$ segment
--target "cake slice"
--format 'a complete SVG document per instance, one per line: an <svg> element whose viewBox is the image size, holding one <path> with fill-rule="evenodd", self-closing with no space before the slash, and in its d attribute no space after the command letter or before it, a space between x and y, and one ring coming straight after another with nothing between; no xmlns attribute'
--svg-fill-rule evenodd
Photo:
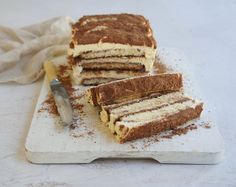
<svg viewBox="0 0 236 187"><path fill-rule="evenodd" d="M176 128L181 125L189 121L199 117L203 109L203 103L196 101L192 99L183 97L176 100L169 101L164 98L165 102L157 104L155 107L146 109L142 108L138 111L132 112L132 109L129 113L123 114L116 113L112 114L111 112L110 117L111 121L109 122L109 126L112 131L115 135L118 142L123 143L127 141L148 137L152 136L164 131Z"/></svg>
<svg viewBox="0 0 236 187"><path fill-rule="evenodd" d="M95 106L100 105L107 105L131 100L136 99L147 96L154 93L160 93L180 90L182 87L182 75L177 73L169 74L150 75L125 79L104 84L88 89L87 94L90 103Z"/></svg>
<svg viewBox="0 0 236 187"><path fill-rule="evenodd" d="M169 129L174 128L182 124L199 116L201 112L202 108L202 103L194 100L188 97L184 96L182 92L172 92L164 94L156 93L150 96L137 99L122 103L102 106L102 110L100 113L100 117L103 122L110 128L111 132L117 136L119 142L125 142L123 141L139 138L147 137ZM145 128L149 129L150 124L156 125L155 129L158 131L152 130L147 131L143 137L137 135L136 134L134 138L133 135L129 135L129 133L136 133L135 130L139 131L139 127L145 125ZM179 116L178 120L170 116L175 116ZM168 125L171 118L171 126L166 125L166 122Z"/></svg>
<svg viewBox="0 0 236 187"><path fill-rule="evenodd" d="M70 46L68 53L69 57L69 61L72 65L74 73L73 72L75 82L82 84L87 81L92 83L99 82L96 78L84 79L79 75L88 71L129 71L129 75L136 74L132 71L141 73L148 72L152 69L156 54L156 42L153 36L153 33L149 23L143 16L130 14L109 14L107 15L102 15L84 16L72 25L72 34ZM105 81L119 79L115 76L113 77L97 77L102 80L108 79Z"/></svg>
<svg viewBox="0 0 236 187"><path fill-rule="evenodd" d="M171 92L169 93L165 93L163 94L159 93L155 93L151 95L137 99L135 99L117 104L106 105L102 105L101 108L100 117L102 122L107 123L113 123L119 118L126 115L131 113L133 114L137 112L150 110L158 107L163 106L177 102L188 100L188 98L183 96L183 92Z"/></svg>

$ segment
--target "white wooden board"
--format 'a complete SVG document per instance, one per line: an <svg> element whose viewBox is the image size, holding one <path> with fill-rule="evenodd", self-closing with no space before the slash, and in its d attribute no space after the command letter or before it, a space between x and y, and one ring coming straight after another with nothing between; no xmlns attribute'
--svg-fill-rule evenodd
<svg viewBox="0 0 236 187"><path fill-rule="evenodd" d="M214 164L219 162L223 159L224 153L224 146L222 138L214 122L211 118L209 109L205 106L200 120L190 122L198 125L198 128L180 136L173 136L172 139L164 139L159 135L148 138L133 141L123 144L117 143L107 127L102 124L99 119L98 110L88 104L84 98L77 101L85 105L83 110L85 114L79 114L78 119L78 128L73 130L68 128L63 128L60 123L59 119L51 116L46 113L38 113L42 103L45 99L49 91L48 83L44 81L37 104L25 145L26 156L29 161L35 163L89 163L98 158L151 158L156 160L161 163L173 163L196 164ZM185 94L200 97L201 93L196 84L195 79L191 73L191 63L187 62L183 53L176 49L170 48L163 48L159 50L159 55L162 61L170 66L177 71L184 73ZM212 128L204 128L203 125L208 123ZM85 90L81 87L80 91Z"/></svg>

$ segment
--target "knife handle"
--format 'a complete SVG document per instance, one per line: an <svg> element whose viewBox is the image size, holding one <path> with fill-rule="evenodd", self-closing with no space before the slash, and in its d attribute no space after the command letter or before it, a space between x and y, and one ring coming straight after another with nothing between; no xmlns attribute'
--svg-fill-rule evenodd
<svg viewBox="0 0 236 187"><path fill-rule="evenodd" d="M55 79L57 79L56 71L54 66L52 62L50 61L45 61L44 64L44 69L46 73L47 77L49 81L50 82Z"/></svg>

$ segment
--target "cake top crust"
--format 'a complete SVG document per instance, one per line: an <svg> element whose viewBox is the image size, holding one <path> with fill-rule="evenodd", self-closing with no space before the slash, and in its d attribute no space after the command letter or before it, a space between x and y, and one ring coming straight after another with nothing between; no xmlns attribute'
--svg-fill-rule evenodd
<svg viewBox="0 0 236 187"><path fill-rule="evenodd" d="M173 73L175 74L168 74L152 75L137 77L129 79L122 80L100 85L96 87L93 87L89 89L91 94L92 94L93 102L94 104L105 105L119 102L125 100L134 99L149 95L153 93L159 92L170 91L176 91L181 89L183 85L182 82L182 75L177 73Z"/></svg>
<svg viewBox="0 0 236 187"><path fill-rule="evenodd" d="M147 47L156 48L156 42L153 36L153 32L150 26L149 21L140 15L126 14L109 14L105 15L98 15L84 16L77 21L77 22L72 25L72 40L70 46L72 49L76 45L81 45L101 43L121 44L139 46L143 46Z"/></svg>

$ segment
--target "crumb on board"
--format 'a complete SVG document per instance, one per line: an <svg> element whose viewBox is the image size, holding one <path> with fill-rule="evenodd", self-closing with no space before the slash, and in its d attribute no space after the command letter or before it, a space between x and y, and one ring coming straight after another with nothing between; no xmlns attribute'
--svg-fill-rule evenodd
<svg viewBox="0 0 236 187"><path fill-rule="evenodd" d="M212 127L208 124L207 123L204 127L208 129Z"/></svg>
<svg viewBox="0 0 236 187"><path fill-rule="evenodd" d="M210 122L206 123L204 123L201 125L203 128L210 129L211 127Z"/></svg>
<svg viewBox="0 0 236 187"><path fill-rule="evenodd" d="M94 131L92 130L88 130L90 131L80 132L71 132L70 135L71 136L74 138L84 138L91 137L94 133Z"/></svg>

